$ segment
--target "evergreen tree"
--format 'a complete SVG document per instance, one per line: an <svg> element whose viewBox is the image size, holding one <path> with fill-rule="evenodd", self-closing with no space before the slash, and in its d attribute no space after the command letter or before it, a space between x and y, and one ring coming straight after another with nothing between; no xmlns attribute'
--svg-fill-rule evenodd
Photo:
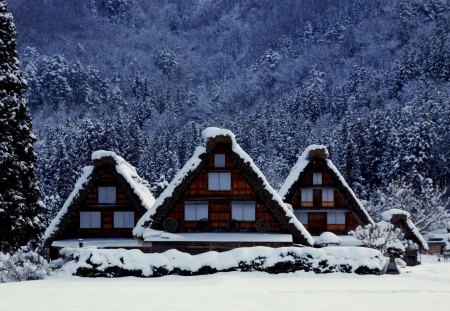
<svg viewBox="0 0 450 311"><path fill-rule="evenodd" d="M6 1L0 0L0 134L0 237L0 248L4 250L10 248L16 248L27 243L31 239L38 238L43 228L41 220L43 209L43 204L39 199L39 189L35 174L35 166L36 160L33 145L36 139L31 132L32 125L25 96L26 83L20 71L15 42L16 33L12 15L8 11Z"/></svg>

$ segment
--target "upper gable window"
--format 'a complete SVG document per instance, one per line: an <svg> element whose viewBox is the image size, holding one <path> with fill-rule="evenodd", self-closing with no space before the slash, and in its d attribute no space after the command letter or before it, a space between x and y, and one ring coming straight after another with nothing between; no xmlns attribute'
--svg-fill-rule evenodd
<svg viewBox="0 0 450 311"><path fill-rule="evenodd" d="M98 187L98 203L101 204L115 204L116 202L116 187L112 186L101 186L103 187Z"/></svg>
<svg viewBox="0 0 450 311"><path fill-rule="evenodd" d="M320 172L314 172L313 175L313 185L322 185L322 173Z"/></svg>
<svg viewBox="0 0 450 311"><path fill-rule="evenodd" d="M219 172L217 173L208 173L208 190L228 191L231 190L231 173L227 172Z"/></svg>
<svg viewBox="0 0 450 311"><path fill-rule="evenodd" d="M214 157L214 167L218 168L222 168L225 167L225 154L215 154Z"/></svg>

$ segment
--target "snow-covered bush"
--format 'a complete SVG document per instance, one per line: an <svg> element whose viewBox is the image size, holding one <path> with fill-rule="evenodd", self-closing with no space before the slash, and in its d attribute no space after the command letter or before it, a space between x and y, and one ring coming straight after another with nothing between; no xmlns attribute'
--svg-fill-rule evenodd
<svg viewBox="0 0 450 311"><path fill-rule="evenodd" d="M400 238L402 237L402 231L391 224L368 224L363 227L359 226L354 230L349 232L349 235L353 236L362 242L367 247L376 249L385 254L387 250L388 245L392 245L393 243L397 243L401 244Z"/></svg>
<svg viewBox="0 0 450 311"><path fill-rule="evenodd" d="M259 271L276 274L298 271L311 271L317 273L327 273L338 272L364 274L381 274L387 260L379 251L371 249L358 247L325 247L320 249L307 247L286 247L280 248L258 247L250 247L248 248L239 248L224 252L209 252L196 255L192 255L174 250L170 250L163 253L146 254L138 250L112 249L82 248L65 248L60 251L66 262L61 268L60 273L89 277L120 277L124 276L155 277L167 275L181 275L185 276L211 274L219 272L242 271L248 272L253 271Z"/></svg>
<svg viewBox="0 0 450 311"><path fill-rule="evenodd" d="M35 252L27 249L25 246L12 253L0 253L0 283L7 282L17 282L21 281L43 279L48 275L49 269L48 262L41 256Z"/></svg>

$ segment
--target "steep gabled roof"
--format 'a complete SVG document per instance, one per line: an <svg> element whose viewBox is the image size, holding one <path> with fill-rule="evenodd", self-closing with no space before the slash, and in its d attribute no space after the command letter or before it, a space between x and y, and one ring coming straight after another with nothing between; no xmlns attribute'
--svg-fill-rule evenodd
<svg viewBox="0 0 450 311"><path fill-rule="evenodd" d="M152 232L153 229L160 224L181 195L187 189L204 165L209 155L213 150L216 144L221 143L230 144L232 152L236 155L236 164L247 181L267 206L281 226L284 227L292 233L295 242L307 245L313 245L314 241L309 233L297 219L278 194L271 186L262 173L247 153L243 151L237 142L233 133L228 130L216 128L208 128L203 131L204 144L196 148L194 154L177 174L167 188L160 195L151 209L143 215L132 232L136 237L145 238L147 231Z"/></svg>
<svg viewBox="0 0 450 311"><path fill-rule="evenodd" d="M299 183L305 176L308 167L313 160L319 160L324 161L330 175L336 183L342 185L341 189L345 199L350 202L354 212L363 222L370 223L374 223L374 222L361 203L353 191L333 163L329 158L329 153L326 147L322 145L309 145L301 155L283 184L279 190L279 194L284 201L289 200L297 188Z"/></svg>
<svg viewBox="0 0 450 311"><path fill-rule="evenodd" d="M89 191L94 185L98 176L97 168L103 165L114 165L115 171L122 179L122 185L129 190L130 200L144 211L149 210L155 201L153 196L148 188L148 183L138 175L136 169L122 158L112 151L99 150L92 153L91 159L94 165L87 166L82 169L82 175L77 181L74 188L62 207L45 232L43 237L45 245L50 245L53 240L64 226L67 221L70 214L74 209L87 195Z"/></svg>
<svg viewBox="0 0 450 311"><path fill-rule="evenodd" d="M420 249L428 250L428 245L424 238L420 232L411 219L410 213L406 211L398 209L392 209L381 213L382 222L391 223L394 227L399 228L402 230L406 239L411 240L418 245Z"/></svg>

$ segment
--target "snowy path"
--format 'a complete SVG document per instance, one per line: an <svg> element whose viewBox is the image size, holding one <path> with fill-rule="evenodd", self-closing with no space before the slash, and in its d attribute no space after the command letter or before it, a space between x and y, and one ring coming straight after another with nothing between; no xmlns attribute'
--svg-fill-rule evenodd
<svg viewBox="0 0 450 311"><path fill-rule="evenodd" d="M0 284L0 310L7 310L65 311L76 310L198 310L301 310L306 307L310 310L390 310L395 306L403 310L447 310L450 297L450 263L426 263L421 266L407 269L412 272L396 276L360 276L344 274L316 275L312 273L299 273L284 275L270 275L262 273L229 273L195 277L183 277L173 276L154 279L127 278L117 279L89 279L54 276L48 280L20 283Z"/></svg>

